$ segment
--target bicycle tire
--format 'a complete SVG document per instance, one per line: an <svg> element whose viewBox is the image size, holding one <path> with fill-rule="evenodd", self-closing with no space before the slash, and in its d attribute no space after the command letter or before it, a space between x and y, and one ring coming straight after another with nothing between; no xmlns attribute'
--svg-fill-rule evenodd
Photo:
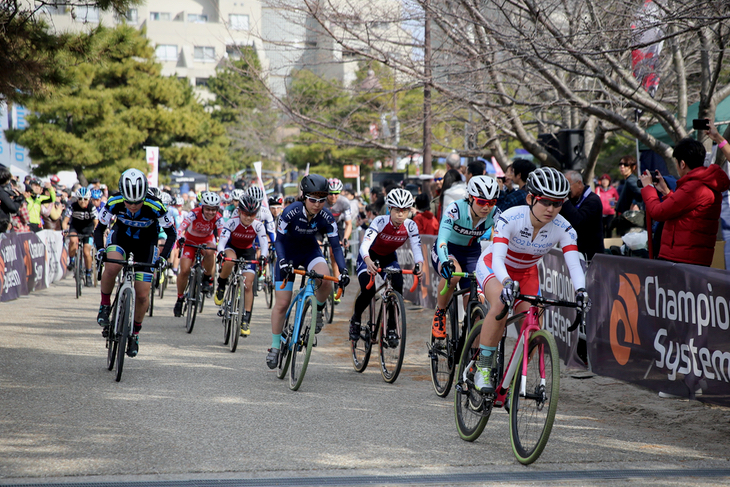
<svg viewBox="0 0 730 487"><path fill-rule="evenodd" d="M282 379L286 376L290 365L291 359L290 347L282 341L280 345L280 354L279 365L277 371L277 378ZM283 329L285 332L287 337L291 337L293 332L292 327L289 322L290 314L287 312Z"/></svg>
<svg viewBox="0 0 730 487"><path fill-rule="evenodd" d="M362 373L367 367L372 351L372 347L373 335L371 331L374 320L374 316L373 307L376 303L375 299L372 299L367 308L363 311L363 315L368 316L368 320L365 324L361 324L360 331L360 338L356 341L350 341L351 347L351 353L353 364L355 371Z"/></svg>
<svg viewBox="0 0 730 487"><path fill-rule="evenodd" d="M224 345L227 346L230 342L230 329L232 321L231 316L231 309L234 284L230 283L227 287L225 291L224 296L223 303L221 307L221 313L224 332Z"/></svg>
<svg viewBox="0 0 730 487"><path fill-rule="evenodd" d="M457 430L461 438L466 441L475 441L482 433L488 421L494 403L475 389L473 379L475 364L480 352L479 344L482 325L479 324L473 327L466 340L462 351L458 369L457 383L454 389L454 411ZM469 372L464 374L468 368Z"/></svg>
<svg viewBox="0 0 730 487"><path fill-rule="evenodd" d="M161 281L159 284L158 289L159 295L159 299L163 299L164 293L166 289L168 283L168 279L167 270L162 268L159 278Z"/></svg>
<svg viewBox="0 0 730 487"><path fill-rule="evenodd" d="M202 268L201 268L198 275L199 276L198 283L198 293L197 297L198 307L197 313L202 313L204 306L205 299L208 294L203 292L202 283L204 275Z"/></svg>
<svg viewBox="0 0 730 487"><path fill-rule="evenodd" d="M549 438L556 414L559 394L560 362L554 336L543 329L532 334L529 340L525 396L520 395L522 364L526 357L520 357L517 370L513 379L510 392L510 436L513 452L520 463L527 465L538 459L544 449ZM543 387L539 360L534 360L541 357L544 362L545 377Z"/></svg>
<svg viewBox="0 0 730 487"><path fill-rule="evenodd" d="M404 361L407 333L405 306L403 298L397 291L392 290L386 298L385 311L380 327L379 354L380 354L381 372L384 381L388 383L394 383L398 377ZM394 320L396 333L398 337L396 345L392 346L386 339L387 335L388 321L393 313L395 316Z"/></svg>
<svg viewBox="0 0 730 487"><path fill-rule="evenodd" d="M151 287L149 295L149 299L148 316L152 317L153 315L154 304L155 294L155 283L158 277L158 269L155 269L153 273Z"/></svg>
<svg viewBox="0 0 730 487"><path fill-rule="evenodd" d="M245 290L243 280L241 277L236 279L236 286L233 296L232 294L233 303L231 316L230 339L230 350L233 354L235 352L239 341L242 320L245 309Z"/></svg>
<svg viewBox="0 0 730 487"><path fill-rule="evenodd" d="M452 298L447 308L446 315L447 322L445 327L446 337L443 339L435 339L431 332L429 350L431 379L436 395L440 397L447 397L452 386L455 372L459 326L458 321L458 311L456 308L456 301Z"/></svg>
<svg viewBox="0 0 730 487"><path fill-rule="evenodd" d="M81 244L79 249L77 249L77 253L76 260L74 264L74 276L76 288L76 299L80 298L82 294L82 276L81 274L83 266L81 262L83 262L83 252L79 252L83 249Z"/></svg>
<svg viewBox="0 0 730 487"><path fill-rule="evenodd" d="M305 299L302 312L299 330L299 335L291 348L290 379L290 388L293 392L298 390L306 373L315 337L316 321L316 309L313 295Z"/></svg>
<svg viewBox="0 0 730 487"><path fill-rule="evenodd" d="M325 305L325 310L327 311L325 319L325 323L331 324L333 322L334 314L335 300L334 302L335 294L335 287L333 284L332 290L328 296Z"/></svg>
<svg viewBox="0 0 730 487"><path fill-rule="evenodd" d="M265 302L268 309L272 309L274 299L273 298L274 291L274 287L271 276L267 273L267 274L263 284L265 298Z"/></svg>
<svg viewBox="0 0 730 487"><path fill-rule="evenodd" d="M200 295L198 274L201 272L200 269L195 269L193 275L189 276L188 288L188 292L186 296L186 330L188 334L192 333L195 323L198 308L197 301Z"/></svg>
<svg viewBox="0 0 730 487"><path fill-rule="evenodd" d="M122 376L124 364L124 359L126 351L126 347L128 340L131 335L131 331L133 318L132 309L132 293L131 289L125 289L122 293L120 300L120 312L119 314L120 324L117 328L118 332L118 345L116 361L116 373L115 378L116 382L120 381Z"/></svg>
<svg viewBox="0 0 730 487"><path fill-rule="evenodd" d="M118 348L118 342L116 339L116 335L114 327L116 321L117 305L118 301L116 299L110 313L110 324L108 334L106 339L107 347L107 370L112 371L114 367Z"/></svg>

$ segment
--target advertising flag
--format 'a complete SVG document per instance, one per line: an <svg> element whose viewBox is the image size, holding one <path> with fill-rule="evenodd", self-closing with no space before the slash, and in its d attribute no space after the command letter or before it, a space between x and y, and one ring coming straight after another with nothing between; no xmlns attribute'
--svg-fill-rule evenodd
<svg viewBox="0 0 730 487"><path fill-rule="evenodd" d="M632 51L632 71L634 76L645 90L653 97L659 84L660 79L657 68L658 59L663 46L663 40L659 40L665 35L661 25L663 17L663 11L651 0L645 0L637 15L636 21L631 25L633 50Z"/></svg>
<svg viewBox="0 0 730 487"><path fill-rule="evenodd" d="M149 185L152 187L158 187L159 177L159 147L147 146L146 149L146 161L148 165L148 171L147 176Z"/></svg>

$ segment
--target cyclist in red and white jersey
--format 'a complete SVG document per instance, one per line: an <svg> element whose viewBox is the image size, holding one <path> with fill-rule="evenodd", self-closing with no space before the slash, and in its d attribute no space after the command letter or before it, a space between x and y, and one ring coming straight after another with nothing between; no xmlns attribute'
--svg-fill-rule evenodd
<svg viewBox="0 0 730 487"><path fill-rule="evenodd" d="M179 234L178 247L183 249L180 261L180 267L177 282L178 298L174 308L174 317L181 317L185 290L195 254L195 249L188 244L205 245L210 249L204 251L203 268L204 268L203 289L204 294L210 292L213 287L213 275L216 238L223 226L223 219L219 210L220 198L218 194L210 191L206 191L201 194L201 199L199 205L188 213L181 224Z"/></svg>
<svg viewBox="0 0 730 487"><path fill-rule="evenodd" d="M388 267L400 268L395 251L404 244L409 238L415 264L414 272L420 278L422 274L421 268L423 261L420 236L416 223L407 217L414 202L412 194L405 189L397 188L389 191L385 202L390 210L390 215L380 215L375 218L366 232L358 255L356 271L360 285L361 291L355 302L354 311L350 321L349 337L351 341L356 341L360 338L361 322L361 315L375 295L375 286L367 289L371 277L378 273L377 260L381 269ZM395 274L392 279L393 288L402 294L403 280L402 274ZM397 340L394 327L390 323L385 335L388 341Z"/></svg>
<svg viewBox="0 0 730 487"><path fill-rule="evenodd" d="M268 248L268 240L264 224L255 218L260 208L260 202L250 195L243 195L238 202L238 209L232 213L231 217L224 225L217 248L219 258L225 257L235 259L256 260L256 249L253 242L258 238L259 248ZM253 289L256 271L256 264L247 264L244 273L246 305L241 323L241 335L246 336L250 334L249 325L253 302ZM218 284L214 300L216 305L222 305L227 281L234 267L234 262L226 261L222 265L218 280Z"/></svg>
<svg viewBox="0 0 730 487"><path fill-rule="evenodd" d="M557 244L561 247L576 293L576 301L586 309L590 303L585 287L585 278L577 246L577 234L570 224L558 213L569 192L570 185L564 175L552 168L539 168L530 174L525 187L528 191L527 204L508 209L499 216L495 225L494 240L480 257L476 272L479 283L491 307L483 323L480 341L481 353L475 376L475 385L478 390L489 393L494 391L492 368L497 345L503 335L506 317L497 322L496 317L503 309L497 303L513 304L516 288L515 283L519 282L519 292L528 295L540 295L537 262ZM515 306L515 313L526 311L530 304L518 301Z"/></svg>

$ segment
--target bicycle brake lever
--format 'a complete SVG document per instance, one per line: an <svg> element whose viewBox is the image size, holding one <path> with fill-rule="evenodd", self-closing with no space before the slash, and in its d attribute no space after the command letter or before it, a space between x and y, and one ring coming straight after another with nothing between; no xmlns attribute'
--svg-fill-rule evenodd
<svg viewBox="0 0 730 487"><path fill-rule="evenodd" d="M576 318L573 323L569 326L567 330L568 332L572 332L577 329L583 319L584 312L582 311L578 311L576 317Z"/></svg>

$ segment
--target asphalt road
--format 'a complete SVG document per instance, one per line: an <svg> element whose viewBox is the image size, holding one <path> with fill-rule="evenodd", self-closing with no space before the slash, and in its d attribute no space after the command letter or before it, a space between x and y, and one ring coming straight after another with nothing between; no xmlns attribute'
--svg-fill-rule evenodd
<svg viewBox="0 0 730 487"><path fill-rule="evenodd" d="M353 294L352 289L336 309L335 322L323 329L300 391L294 393L265 366L266 350L270 343L270 315L261 295L254 308L251 337L242 339L236 354L223 345L221 324L210 299L191 334L185 333L184 320L172 318L173 294L155 302L155 317L145 319L138 358L126 360L122 381L118 384L105 366L106 351L96 320L98 289L88 290L81 299L74 299L73 281L67 279L46 290L0 305L0 484L71 483L96 484L114 482L180 485L486 485L490 484L609 485L622 481L640 485L730 485L727 446L683 433L681 424L656 412L643 419L646 409L586 406L586 394L630 394L631 401L653 401L655 394L608 378L572 379L569 372L562 373L560 405L553 433L542 457L530 467L519 466L511 452L506 412L495 410L483 435L472 444L461 440L455 430L452 395L441 400L432 392L425 349L432 311L408 306L408 352L403 372L395 384L385 384L373 364L361 375L352 369L346 335ZM686 401L677 406L688 414L705 415L706 405ZM627 401L609 397L606 403Z"/></svg>

